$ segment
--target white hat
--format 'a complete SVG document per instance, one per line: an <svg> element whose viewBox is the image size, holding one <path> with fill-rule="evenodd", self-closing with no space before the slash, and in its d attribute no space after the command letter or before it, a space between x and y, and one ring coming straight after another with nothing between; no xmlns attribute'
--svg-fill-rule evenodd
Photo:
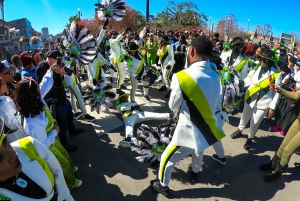
<svg viewBox="0 0 300 201"><path fill-rule="evenodd" d="M4 64L5 67L10 68L10 65L7 60L2 60L4 61L0 61Z"/></svg>

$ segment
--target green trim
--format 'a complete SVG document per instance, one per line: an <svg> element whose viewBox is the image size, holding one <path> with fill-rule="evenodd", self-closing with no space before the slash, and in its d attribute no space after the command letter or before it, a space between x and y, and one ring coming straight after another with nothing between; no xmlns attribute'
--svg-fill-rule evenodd
<svg viewBox="0 0 300 201"><path fill-rule="evenodd" d="M234 71L238 72L239 71L243 68L246 63L248 59L247 55L246 57L245 55L244 57L239 64L235 67L234 66Z"/></svg>

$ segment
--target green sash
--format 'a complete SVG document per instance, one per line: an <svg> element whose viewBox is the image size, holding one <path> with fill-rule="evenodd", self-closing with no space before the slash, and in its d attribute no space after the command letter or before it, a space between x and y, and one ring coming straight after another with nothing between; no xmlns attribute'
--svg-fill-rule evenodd
<svg viewBox="0 0 300 201"><path fill-rule="evenodd" d="M246 63L246 62L248 58L249 57L245 56L244 57L239 64L235 67L234 66L234 71L238 72L239 71L243 68Z"/></svg>
<svg viewBox="0 0 300 201"><path fill-rule="evenodd" d="M248 100L252 95L257 93L262 90L268 87L269 87L270 83L269 78L270 77L272 82L274 82L277 78L280 72L278 71L275 72L271 75L260 82L254 85L250 88L247 91L245 95L245 100Z"/></svg>
<svg viewBox="0 0 300 201"><path fill-rule="evenodd" d="M180 71L177 75L181 89L183 93L188 106L190 111L190 116L191 120L197 127L201 132L203 136L207 141L208 144L210 145L218 141L225 136L224 131L219 129L215 120L214 115L211 110L208 101L205 96L205 95L201 89L191 76L184 71Z"/></svg>
<svg viewBox="0 0 300 201"><path fill-rule="evenodd" d="M17 141L24 152L29 158L31 161L36 160L40 165L43 169L47 175L51 183L53 189L54 187L54 178L53 174L48 165L46 161L39 156L38 156L34 146L31 141L28 137L24 138L23 138ZM33 169L32 171L34 171Z"/></svg>
<svg viewBox="0 0 300 201"><path fill-rule="evenodd" d="M164 47L162 51L158 54L160 60L162 60L163 56L165 55L168 50L170 45L168 45Z"/></svg>
<svg viewBox="0 0 300 201"><path fill-rule="evenodd" d="M51 114L49 110L48 110L46 106L44 106L44 111L46 116L48 120L48 122L46 126L46 133L48 133L53 129L54 125L54 119Z"/></svg>

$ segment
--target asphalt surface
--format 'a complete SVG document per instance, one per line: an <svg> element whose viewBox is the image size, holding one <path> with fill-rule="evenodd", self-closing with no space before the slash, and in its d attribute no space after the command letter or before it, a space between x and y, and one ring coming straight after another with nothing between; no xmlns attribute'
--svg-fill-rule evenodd
<svg viewBox="0 0 300 201"><path fill-rule="evenodd" d="M201 172L199 174L198 183L194 185L189 184L188 166L191 162L191 158L186 158L178 163L173 170L170 185L171 193L169 199L178 200L240 200L244 201L251 200L260 200L289 201L300 200L299 182L300 176L300 169L294 167L294 162L300 162L300 157L294 153L288 167L280 179L270 184L264 182L262 177L268 173L259 171L260 165L268 162L278 148L284 138L276 132L269 132L267 124L262 124L255 138L250 151L244 151L243 146L247 137L245 134L242 138L234 140L230 138L230 134L235 131L239 121L240 114L229 118L231 124L225 124L224 129L227 136L222 141L226 154L227 164L224 166L211 159L211 155L215 153L212 147L205 150ZM133 152L128 148L118 148L119 141L123 139L125 129L121 122L121 115L113 108L110 112L99 114L92 113L100 119L93 123L89 123L82 120L75 121L75 126L86 129L84 133L71 135L70 137L71 141L78 145L79 149L70 153L75 165L80 168L76 174L77 178L82 180L83 184L78 188L70 191L76 201L117 201L121 200L136 201L143 201L168 200L167 198L154 192L150 186L150 181L156 178L158 172L147 164L141 164L134 158L139 155ZM153 86L149 91L150 96L154 99L149 103L142 102L141 85L137 93L139 104L143 105L142 109L147 109L157 112L169 112L163 92L157 92L158 86ZM147 124L154 126L164 122L162 121L149 121ZM248 128L242 132L247 134Z"/></svg>

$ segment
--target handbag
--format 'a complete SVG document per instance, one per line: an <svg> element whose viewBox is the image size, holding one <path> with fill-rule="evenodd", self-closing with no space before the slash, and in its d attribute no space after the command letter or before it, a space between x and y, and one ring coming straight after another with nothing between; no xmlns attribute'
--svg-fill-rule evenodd
<svg viewBox="0 0 300 201"><path fill-rule="evenodd" d="M295 115L299 115L300 111L300 99L298 100L293 102L289 107L289 111L295 114Z"/></svg>

